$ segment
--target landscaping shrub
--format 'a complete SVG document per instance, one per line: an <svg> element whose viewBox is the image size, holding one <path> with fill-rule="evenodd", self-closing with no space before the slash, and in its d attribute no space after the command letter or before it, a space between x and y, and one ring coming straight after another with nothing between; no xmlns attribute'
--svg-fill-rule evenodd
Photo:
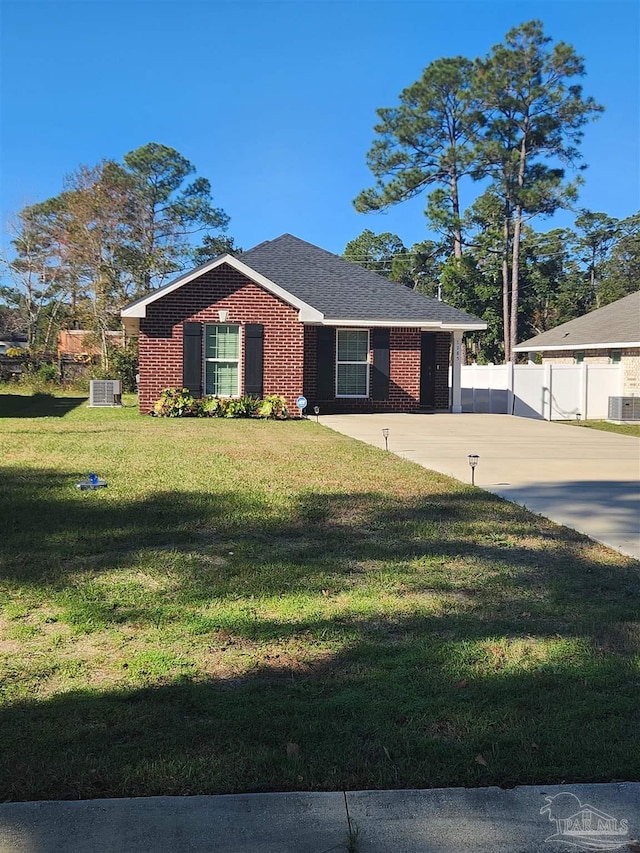
<svg viewBox="0 0 640 853"><path fill-rule="evenodd" d="M43 363L38 368L35 374L36 377L44 382L53 383L57 383L59 379L59 372L58 368L55 364Z"/></svg>
<svg viewBox="0 0 640 853"><path fill-rule="evenodd" d="M279 395L269 395L261 400L250 395L239 398L223 398L212 396L197 399L186 389L169 388L164 390L153 408L152 415L159 417L202 417L243 418L288 419L285 397Z"/></svg>
<svg viewBox="0 0 640 853"><path fill-rule="evenodd" d="M155 404L152 412L155 416L172 418L194 416L203 416L202 404L185 388L181 389L169 389L163 391L159 399Z"/></svg>
<svg viewBox="0 0 640 853"><path fill-rule="evenodd" d="M288 415L284 396L272 394L267 396L260 402L258 410L258 416L265 418L286 419Z"/></svg>

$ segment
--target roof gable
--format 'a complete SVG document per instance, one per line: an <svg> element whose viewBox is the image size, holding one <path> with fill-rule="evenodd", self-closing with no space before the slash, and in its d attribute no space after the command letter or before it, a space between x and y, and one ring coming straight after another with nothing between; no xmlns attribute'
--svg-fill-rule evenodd
<svg viewBox="0 0 640 853"><path fill-rule="evenodd" d="M319 312L262 275L257 271L252 269L237 258L228 254L224 254L175 279L166 285L127 305L121 312L122 318L144 318L146 314L146 309L148 305L162 298L204 274L225 264L241 273L273 294L298 309L301 321L313 322L322 320Z"/></svg>
<svg viewBox="0 0 640 853"><path fill-rule="evenodd" d="M127 306L121 312L123 319L145 317L148 305L222 264L227 264L297 309L301 322L329 325L351 325L356 324L424 327L438 329L485 329L484 321L437 300L418 293L289 234L285 234L274 240L264 242L236 258L225 254L176 279L163 287Z"/></svg>
<svg viewBox="0 0 640 853"><path fill-rule="evenodd" d="M625 345L640 346L640 290L617 301L560 325L520 344L514 348L516 352L550 350L572 350L578 348L602 348Z"/></svg>

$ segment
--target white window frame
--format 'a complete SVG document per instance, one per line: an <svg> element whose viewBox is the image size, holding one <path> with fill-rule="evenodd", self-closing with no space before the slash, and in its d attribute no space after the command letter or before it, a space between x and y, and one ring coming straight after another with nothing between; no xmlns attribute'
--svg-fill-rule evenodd
<svg viewBox="0 0 640 853"><path fill-rule="evenodd" d="M370 351L370 329L366 328L348 328L340 329L336 329L335 354L335 380L336 398L365 399L369 398L370 392L370 366L371 362ZM349 394L338 394L338 366L341 364L354 364L361 365L367 363L366 378L366 393L361 395ZM338 361L339 343L338 339L341 332L366 332L367 336L367 355L366 362L358 361Z"/></svg>
<svg viewBox="0 0 640 853"><path fill-rule="evenodd" d="M216 362L225 363L237 362L238 368L238 375L237 394L229 395L223 399L239 399L242 395L243 378L242 371L243 335L243 328L241 324L225 322L225 323L204 323L203 350L204 369L203 374L205 396L218 396L207 391L207 381L206 366L207 362L216 363ZM227 359L209 358L206 356L207 346L207 329L220 326L230 327L233 326L238 328L238 359Z"/></svg>

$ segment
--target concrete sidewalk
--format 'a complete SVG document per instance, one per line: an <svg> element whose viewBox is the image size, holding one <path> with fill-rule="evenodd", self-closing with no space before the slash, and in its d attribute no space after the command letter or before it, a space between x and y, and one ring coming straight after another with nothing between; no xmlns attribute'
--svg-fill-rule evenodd
<svg viewBox="0 0 640 853"><path fill-rule="evenodd" d="M480 458L475 474L476 485L521 505L554 521L579 531L623 553L640 559L640 439L602 431L504 415L460 414L415 415L394 413L370 415L329 415L320 417L320 423L349 436L384 449L383 428L389 428L389 450L424 467L466 482L470 482L469 454L478 454Z"/></svg>
<svg viewBox="0 0 640 853"><path fill-rule="evenodd" d="M499 788L268 794L120 799L67 802L8 803L0 805L0 853L326 853L330 851L354 853L537 853L586 849L608 849L633 850L632 841L640 835L640 782L565 786L532 786L503 790ZM593 828L585 835L570 835L562 820L572 816ZM601 829L598 833L596 818L600 817Z"/></svg>

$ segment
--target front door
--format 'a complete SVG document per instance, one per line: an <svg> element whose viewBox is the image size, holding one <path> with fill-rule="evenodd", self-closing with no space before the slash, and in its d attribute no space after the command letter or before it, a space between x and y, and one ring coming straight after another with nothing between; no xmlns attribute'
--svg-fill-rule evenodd
<svg viewBox="0 0 640 853"><path fill-rule="evenodd" d="M420 404L421 408L435 408L436 344L436 337L435 333L423 332L421 336L421 366L420 389Z"/></svg>

